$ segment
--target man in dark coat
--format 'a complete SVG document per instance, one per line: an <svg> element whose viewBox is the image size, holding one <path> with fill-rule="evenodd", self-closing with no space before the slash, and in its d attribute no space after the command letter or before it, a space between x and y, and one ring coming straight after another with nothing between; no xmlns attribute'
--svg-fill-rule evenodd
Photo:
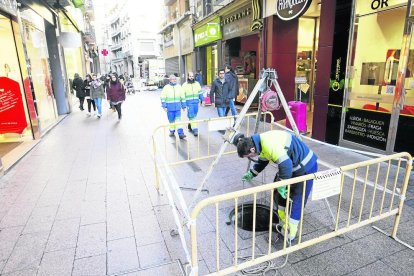
<svg viewBox="0 0 414 276"><path fill-rule="evenodd" d="M212 106L217 108L217 112L219 117L224 117L226 108L227 107L229 106L229 94L230 84L225 78L225 74L224 69L220 69L219 72L219 78L213 81L210 92L210 98Z"/></svg>
<svg viewBox="0 0 414 276"><path fill-rule="evenodd" d="M231 66L227 65L226 65L224 71L225 69L225 78L229 83L230 86L229 91L229 99L230 99L229 103L229 107L226 108L225 116L227 116L230 110L231 110L232 115L236 117L237 113L235 106L235 99L239 89L238 77L237 76L234 72Z"/></svg>
<svg viewBox="0 0 414 276"><path fill-rule="evenodd" d="M82 112L84 110L83 103L84 105L85 96L86 96L84 88L84 83L82 79L77 72L76 74L75 72L74 79L72 85L72 89L76 91L76 97L78 97L80 102L80 106L79 107Z"/></svg>

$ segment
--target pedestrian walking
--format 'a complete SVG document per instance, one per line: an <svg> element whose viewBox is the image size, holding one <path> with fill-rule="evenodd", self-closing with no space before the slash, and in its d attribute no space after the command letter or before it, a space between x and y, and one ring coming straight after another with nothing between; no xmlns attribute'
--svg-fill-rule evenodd
<svg viewBox="0 0 414 276"><path fill-rule="evenodd" d="M219 70L219 76L217 79L213 81L210 92L210 98L212 106L217 108L217 112L219 117L224 117L226 108L227 107L229 106L229 94L230 84L225 78L225 73L224 69L220 69L222 70Z"/></svg>
<svg viewBox="0 0 414 276"><path fill-rule="evenodd" d="M174 75L169 75L169 84L165 85L162 91L161 96L161 100L162 106L167 115L170 125L170 132L169 136L174 138L176 127L177 129L176 123L180 121L181 117L181 109L185 110L186 106L185 100L185 96L182 88L177 82L177 77ZM184 139L186 136L183 130L180 126L177 131L180 139Z"/></svg>
<svg viewBox="0 0 414 276"><path fill-rule="evenodd" d="M91 86L91 96L96 105L98 112L97 117L100 118L101 118L102 114L102 101L105 97L105 94L103 84L96 74L93 74L92 79Z"/></svg>
<svg viewBox="0 0 414 276"><path fill-rule="evenodd" d="M122 118L122 111L121 107L124 100L125 102L125 89L123 85L120 82L116 74L111 75L111 81L107 89L107 95L110 102L116 110L118 114L118 119L121 120Z"/></svg>
<svg viewBox="0 0 414 276"><path fill-rule="evenodd" d="M195 80L193 72L189 72L187 76L187 80L182 86L184 92L186 103L187 111L187 115L190 122L188 126L189 131L192 132L194 136L198 136L198 128L197 123L193 122L197 117L199 104L202 102L204 97L200 84Z"/></svg>
<svg viewBox="0 0 414 276"><path fill-rule="evenodd" d="M232 142L236 144L239 157L245 157L249 158L258 156L258 162L253 165L252 169L245 173L242 180L249 181L263 171L270 161L278 164L278 172L274 178L274 182L317 172L318 168L317 163L317 155L310 150L307 145L290 132L278 130L273 130L259 134L255 134L250 137L246 137L242 134L236 134ZM291 213L289 217L288 228L289 240L293 241L296 236L301 215L303 187L303 182L291 185L290 192L290 199L292 202L290 209ZM275 192L275 200L278 206L278 213L282 226L279 232L283 234L286 223L286 216L285 211L287 192L287 186L277 188ZM305 206L313 185L313 179L306 181L306 188L304 202Z"/></svg>
<svg viewBox="0 0 414 276"><path fill-rule="evenodd" d="M77 72L74 75L74 79L72 83L72 89L76 91L76 96L79 100L80 103L79 108L82 112L84 110L84 106L83 108L85 98L84 83L82 79Z"/></svg>
<svg viewBox="0 0 414 276"><path fill-rule="evenodd" d="M226 109L225 115L226 117L231 109L232 116L236 117L237 113L235 106L235 98L239 91L239 87L238 78L237 76L230 65L226 65L224 71L225 69L225 77L227 81L228 81L230 86L229 91L229 105Z"/></svg>
<svg viewBox="0 0 414 276"><path fill-rule="evenodd" d="M87 117L90 117L91 115L91 108L92 106L95 113L96 111L96 106L94 101L91 97L90 92L90 86L92 79L90 75L88 74L85 79L83 88L85 93L85 98L87 102L87 109L88 107Z"/></svg>

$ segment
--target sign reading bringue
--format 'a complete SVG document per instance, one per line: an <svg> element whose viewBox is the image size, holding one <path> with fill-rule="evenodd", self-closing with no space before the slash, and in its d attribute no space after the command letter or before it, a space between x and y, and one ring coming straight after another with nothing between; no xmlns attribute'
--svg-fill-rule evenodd
<svg viewBox="0 0 414 276"><path fill-rule="evenodd" d="M300 16L304 14L309 7L312 1L313 0L278 0L276 3L276 12L278 17L282 20L286 21L291 20Z"/></svg>

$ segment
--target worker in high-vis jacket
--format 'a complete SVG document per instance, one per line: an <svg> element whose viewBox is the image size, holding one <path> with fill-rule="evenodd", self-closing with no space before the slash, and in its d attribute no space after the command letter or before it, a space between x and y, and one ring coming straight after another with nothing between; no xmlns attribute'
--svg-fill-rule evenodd
<svg viewBox="0 0 414 276"><path fill-rule="evenodd" d="M271 161L278 165L278 172L275 177L274 182L317 172L317 155L309 149L307 145L290 132L278 130L273 130L259 134L255 134L250 137L246 137L242 134L235 134L232 142L237 146L237 152L240 157L253 157L258 156L258 160L249 171L244 174L242 180L249 181L259 174ZM301 215L303 188L303 182L298 183L290 186L290 199L293 201L289 208L291 211L289 218L288 225L289 240L293 241L296 236ZM277 188L275 192L275 200L277 201L279 218L283 226L282 234L284 234L284 228L286 224L286 216L285 211L287 192L287 186ZM313 180L306 181L305 202L305 206L313 185Z"/></svg>
<svg viewBox="0 0 414 276"><path fill-rule="evenodd" d="M193 133L194 136L198 136L198 127L197 123L193 122L197 118L199 104L203 101L204 98L201 87L198 81L195 80L193 72L189 72L187 76L187 80L182 86L185 95L187 110L187 115L190 122L188 126L189 131Z"/></svg>
<svg viewBox="0 0 414 276"><path fill-rule="evenodd" d="M181 109L185 110L186 106L185 100L185 96L181 85L177 84L176 76L172 74L169 77L169 84L165 85L162 91L161 96L161 101L163 109L166 111L167 115L170 125L170 132L169 136L174 138L176 127L177 129L176 123L180 121L181 117ZM183 130L180 126L177 131L180 139L184 139L186 136Z"/></svg>

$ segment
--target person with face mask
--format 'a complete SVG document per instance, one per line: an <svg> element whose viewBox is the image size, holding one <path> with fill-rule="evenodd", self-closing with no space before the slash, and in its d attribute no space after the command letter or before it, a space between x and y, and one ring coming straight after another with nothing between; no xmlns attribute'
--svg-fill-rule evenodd
<svg viewBox="0 0 414 276"><path fill-rule="evenodd" d="M124 100L125 102L125 90L122 84L120 83L118 78L116 74L111 75L111 80L107 89L107 95L110 102L114 107L116 110L118 114L118 119L121 120L122 118L122 113L121 106L123 102Z"/></svg>
<svg viewBox="0 0 414 276"><path fill-rule="evenodd" d="M197 123L193 122L196 118L198 113L198 109L199 103L203 101L204 98L200 84L195 80L193 72L189 72L187 76L187 80L182 86L184 93L186 102L187 110L187 115L190 122L188 126L189 131L193 133L194 136L198 136L198 128Z"/></svg>
<svg viewBox="0 0 414 276"><path fill-rule="evenodd" d="M170 124L170 132L169 136L174 138L176 127L177 129L176 123L180 121L181 117L181 109L185 110L186 106L185 95L181 85L177 84L177 77L173 74L169 76L169 83L163 89L161 95L161 100L162 106L164 110L167 114L168 120ZM183 130L180 126L177 131L180 139L184 139L186 136Z"/></svg>

